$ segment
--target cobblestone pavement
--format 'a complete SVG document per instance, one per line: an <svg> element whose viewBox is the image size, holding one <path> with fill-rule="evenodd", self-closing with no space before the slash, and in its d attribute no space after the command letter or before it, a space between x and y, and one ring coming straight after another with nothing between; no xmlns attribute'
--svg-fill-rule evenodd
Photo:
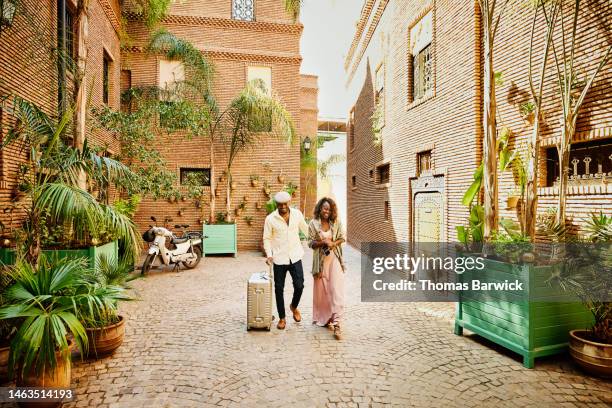
<svg viewBox="0 0 612 408"><path fill-rule="evenodd" d="M303 321L298 324L289 319L286 331L246 332L246 278L253 272L266 269L258 253L240 253L237 258L207 257L195 271L155 271L133 284L142 300L126 304L122 309L128 318L125 342L114 356L93 362L77 362L73 370L73 384L78 398L67 406L165 407L248 406L272 407L374 406L433 407L466 406L505 407L610 406L612 402L612 383L588 377L577 371L568 356L538 359L533 370L523 368L519 357L488 343L476 336L454 336L451 322L453 304L360 303L359 252L347 247L347 302L343 341L336 341L329 330L311 325L312 282L309 256L305 260L306 286L301 306ZM288 277L286 301L290 298L291 285Z"/></svg>

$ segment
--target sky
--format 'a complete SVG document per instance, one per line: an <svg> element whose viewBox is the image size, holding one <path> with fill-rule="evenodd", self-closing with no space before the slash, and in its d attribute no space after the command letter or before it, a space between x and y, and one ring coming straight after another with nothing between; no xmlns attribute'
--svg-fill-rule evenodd
<svg viewBox="0 0 612 408"><path fill-rule="evenodd" d="M304 26L304 30L301 40L301 52L303 59L301 73L318 75L319 97L319 117L336 118L346 118L352 103L349 99L345 86L346 78L344 68L344 62L355 31L355 24L359 17L362 5L362 0L304 0L301 12L300 19Z"/></svg>

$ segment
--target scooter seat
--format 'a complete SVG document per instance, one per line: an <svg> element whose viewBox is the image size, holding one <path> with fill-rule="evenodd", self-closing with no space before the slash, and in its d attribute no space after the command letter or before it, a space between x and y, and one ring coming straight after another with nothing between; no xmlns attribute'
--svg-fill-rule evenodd
<svg viewBox="0 0 612 408"><path fill-rule="evenodd" d="M171 241L172 244L179 244L187 242L190 239L188 238L181 238L173 237Z"/></svg>

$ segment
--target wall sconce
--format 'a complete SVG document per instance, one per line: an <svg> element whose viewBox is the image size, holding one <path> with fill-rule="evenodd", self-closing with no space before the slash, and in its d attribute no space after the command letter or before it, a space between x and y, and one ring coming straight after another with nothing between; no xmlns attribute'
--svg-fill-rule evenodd
<svg viewBox="0 0 612 408"><path fill-rule="evenodd" d="M311 148L311 140L308 136L303 139L303 147L305 152L308 154Z"/></svg>
<svg viewBox="0 0 612 408"><path fill-rule="evenodd" d="M12 25L14 16L16 11L16 0L0 0L0 8L1 12L0 21L0 28L4 26L8 27Z"/></svg>

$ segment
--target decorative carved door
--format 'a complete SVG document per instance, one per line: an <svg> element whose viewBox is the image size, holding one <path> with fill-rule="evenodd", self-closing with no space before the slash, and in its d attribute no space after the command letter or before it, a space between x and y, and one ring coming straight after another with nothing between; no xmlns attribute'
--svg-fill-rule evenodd
<svg viewBox="0 0 612 408"><path fill-rule="evenodd" d="M414 195L414 242L427 243L434 243L441 242L442 238L443 220L443 195L439 192L421 192Z"/></svg>

